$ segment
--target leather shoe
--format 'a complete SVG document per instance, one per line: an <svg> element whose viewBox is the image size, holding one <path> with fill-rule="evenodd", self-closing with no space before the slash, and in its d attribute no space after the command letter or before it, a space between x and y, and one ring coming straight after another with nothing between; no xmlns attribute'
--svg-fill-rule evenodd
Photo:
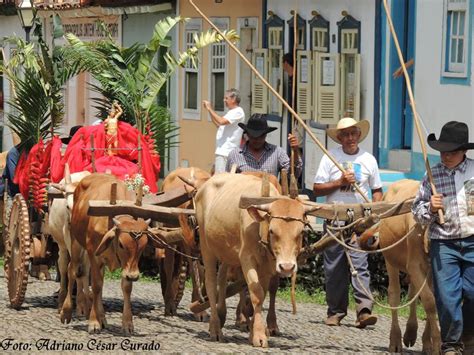
<svg viewBox="0 0 474 355"><path fill-rule="evenodd" d="M328 316L325 321L325 324L328 326L340 326L341 317L340 319L340 317L336 315L331 315L333 316Z"/></svg>
<svg viewBox="0 0 474 355"><path fill-rule="evenodd" d="M356 321L356 327L360 329L362 329L370 325L375 325L378 319L376 315L368 313L369 312L361 312L358 317Z"/></svg>

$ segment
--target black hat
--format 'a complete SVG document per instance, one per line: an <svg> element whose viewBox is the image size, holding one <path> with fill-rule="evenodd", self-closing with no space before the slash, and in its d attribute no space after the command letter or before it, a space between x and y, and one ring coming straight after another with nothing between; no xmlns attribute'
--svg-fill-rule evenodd
<svg viewBox="0 0 474 355"><path fill-rule="evenodd" d="M273 131L277 129L276 127L268 127L267 121L266 114L253 114L249 119L247 124L242 123L238 123L238 126L244 130L249 136L256 138Z"/></svg>
<svg viewBox="0 0 474 355"><path fill-rule="evenodd" d="M438 151L443 152L450 152L454 151L463 150L474 149L474 143L469 143L469 136L468 127L465 123L461 122L454 121L450 121L443 126L438 140L437 141L435 135L436 134L432 133L428 136L427 141L430 147Z"/></svg>
<svg viewBox="0 0 474 355"><path fill-rule="evenodd" d="M70 141L74 135L79 129L83 127L82 125L78 125L70 128L69 137L65 137L61 138L62 143L67 144L69 144Z"/></svg>

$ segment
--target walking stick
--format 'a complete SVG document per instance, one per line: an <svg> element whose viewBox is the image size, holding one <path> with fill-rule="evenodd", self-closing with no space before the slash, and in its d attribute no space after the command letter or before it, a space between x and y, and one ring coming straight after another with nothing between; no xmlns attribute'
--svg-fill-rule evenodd
<svg viewBox="0 0 474 355"><path fill-rule="evenodd" d="M394 28L387 2L387 0L383 0L384 8L387 18L388 23L390 28L401 65L406 83L408 93L413 113L416 130L418 135L422 150L424 161L429 182L431 186L433 194L437 194L435 184L434 186L433 178L430 166L428 159L426 147L424 138L422 134L419 120L420 121L416 107L412 89L411 81L406 68L405 63L399 44L398 38ZM442 210L438 210L438 215L440 224L444 224L444 215Z"/></svg>
<svg viewBox="0 0 474 355"><path fill-rule="evenodd" d="M207 17L205 15L194 2L193 0L188 0L189 2L200 15L227 43L239 56L249 67L252 71L278 99L287 109L294 117L298 122L305 130L315 143L327 156L339 170L343 173L345 172L343 168L335 159L316 137L306 124L286 101L279 94L258 71L250 62L231 41L224 36L221 30ZM363 198L366 202L370 202L367 197L357 184L352 184L356 190Z"/></svg>

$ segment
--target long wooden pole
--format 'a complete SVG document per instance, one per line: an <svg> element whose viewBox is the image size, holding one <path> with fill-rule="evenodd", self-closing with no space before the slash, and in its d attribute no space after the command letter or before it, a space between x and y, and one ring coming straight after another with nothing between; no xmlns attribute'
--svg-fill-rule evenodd
<svg viewBox="0 0 474 355"><path fill-rule="evenodd" d="M287 109L294 117L316 144L328 157L343 174L346 171L343 168L335 159L316 137L310 129L306 124L293 109L281 96L267 81L250 62L230 40L226 38L222 32L207 16L195 5L193 0L188 0L189 2L206 22L216 31L239 56L249 67L252 71L269 89ZM366 202L370 202L367 197L357 184L352 184L356 190L363 198Z"/></svg>
<svg viewBox="0 0 474 355"><path fill-rule="evenodd" d="M418 137L420 142L424 160L427 174L433 193L436 194L436 188L434 184L431 170L427 154L426 144L421 129L420 121L416 107L410 78L408 74L404 59L400 47L397 35L393 25L392 19L390 14L390 10L387 3L387 0L383 0L384 7L387 18L388 24L393 37L394 43L397 50L398 55L406 82L406 85L413 113L415 125ZM440 224L444 224L444 215L442 210L438 210L438 213Z"/></svg>
<svg viewBox="0 0 474 355"><path fill-rule="evenodd" d="M293 51L292 55L293 55L292 78L292 106L294 110L295 105L296 99L295 101L296 91L296 56L298 39L297 37L298 33L297 28L297 12L295 9L293 12L294 21L293 22L294 27L293 36L294 41L293 46ZM294 175L295 173L294 164L295 166L295 155L293 150L291 148L291 157L290 162L291 174ZM293 134L295 133L294 124L295 118L296 117L292 116L291 123L291 133Z"/></svg>

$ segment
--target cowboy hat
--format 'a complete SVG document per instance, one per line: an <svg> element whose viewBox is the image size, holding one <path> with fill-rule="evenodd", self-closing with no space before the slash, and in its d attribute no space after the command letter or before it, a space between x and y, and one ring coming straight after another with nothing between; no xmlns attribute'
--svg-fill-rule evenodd
<svg viewBox="0 0 474 355"><path fill-rule="evenodd" d="M349 128L354 126L359 128L361 132L360 139L359 137L359 142L363 141L366 137L369 131L370 127L370 123L366 120L357 121L350 117L346 117L339 120L336 126L337 127L329 128L326 131L328 136L336 142L341 143L337 136L339 131L344 129Z"/></svg>
<svg viewBox="0 0 474 355"><path fill-rule="evenodd" d="M82 125L78 125L70 128L69 136L61 138L62 143L67 144L69 144L70 141L76 132L81 128L82 128Z"/></svg>
<svg viewBox="0 0 474 355"><path fill-rule="evenodd" d="M427 141L430 147L438 151L443 152L450 152L454 151L463 150L474 149L474 143L469 143L469 134L468 127L465 123L461 122L454 121L450 121L443 126L438 141L436 138L434 133L432 133L428 136Z"/></svg>
<svg viewBox="0 0 474 355"><path fill-rule="evenodd" d="M238 126L244 130L249 136L256 138L273 131L277 129L276 127L269 127L266 118L267 114L253 114L249 119L247 124L242 123L238 123Z"/></svg>

